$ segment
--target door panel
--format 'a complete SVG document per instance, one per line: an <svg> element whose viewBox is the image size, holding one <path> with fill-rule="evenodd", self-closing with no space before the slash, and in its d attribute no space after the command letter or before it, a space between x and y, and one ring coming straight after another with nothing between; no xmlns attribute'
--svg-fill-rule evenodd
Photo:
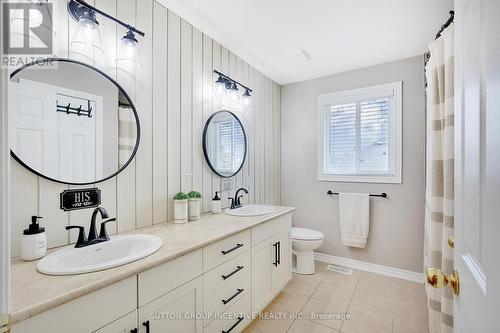
<svg viewBox="0 0 500 333"><path fill-rule="evenodd" d="M144 333L176 333L180 332L187 333L201 333L203 329L203 318L191 318L190 316L202 313L203 296L202 289L202 277L198 277L163 296L145 305L139 309L139 332ZM149 323L150 327L149 331L146 330L146 326L142 323Z"/></svg>
<svg viewBox="0 0 500 333"><path fill-rule="evenodd" d="M497 35L500 30L500 2L495 0L456 0L455 5L455 190L455 267L460 277L460 293L454 299L454 331L466 333L471 332L497 332L500 325L498 310L500 306L500 265L498 259L500 252L500 243L497 238L500 233L500 206L497 201L500 195L500 40Z"/></svg>
<svg viewBox="0 0 500 333"><path fill-rule="evenodd" d="M290 232L275 239L275 242L278 242L279 246L278 249L279 253L278 255L279 261L278 266L273 266L273 290L276 294L278 292L287 284L291 277L291 247Z"/></svg>
<svg viewBox="0 0 500 333"><path fill-rule="evenodd" d="M252 309L255 313L261 311L271 300L273 296L273 263L275 259L275 255L272 244L272 238L269 238L253 248L252 251Z"/></svg>
<svg viewBox="0 0 500 333"><path fill-rule="evenodd" d="M123 317L111 323L94 332L96 333L129 333L133 330L137 328L137 311L134 311Z"/></svg>

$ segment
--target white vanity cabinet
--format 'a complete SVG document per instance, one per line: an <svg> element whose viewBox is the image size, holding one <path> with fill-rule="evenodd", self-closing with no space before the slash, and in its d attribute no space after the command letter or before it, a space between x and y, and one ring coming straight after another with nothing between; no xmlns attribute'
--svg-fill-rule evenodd
<svg viewBox="0 0 500 333"><path fill-rule="evenodd" d="M251 321L250 314L262 311L282 289L291 277L291 212L290 212L244 230L154 267L69 302L17 323L12 328L13 333L51 332L94 333L200 333L241 332Z"/></svg>

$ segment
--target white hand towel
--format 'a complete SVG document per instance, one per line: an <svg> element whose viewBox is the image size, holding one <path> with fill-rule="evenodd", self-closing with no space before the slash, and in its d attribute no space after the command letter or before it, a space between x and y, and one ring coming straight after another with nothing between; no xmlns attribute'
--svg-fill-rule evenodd
<svg viewBox="0 0 500 333"><path fill-rule="evenodd" d="M365 248L369 232L369 194L365 193L339 193L339 206L340 224L342 243L347 246L351 246L356 247Z"/></svg>

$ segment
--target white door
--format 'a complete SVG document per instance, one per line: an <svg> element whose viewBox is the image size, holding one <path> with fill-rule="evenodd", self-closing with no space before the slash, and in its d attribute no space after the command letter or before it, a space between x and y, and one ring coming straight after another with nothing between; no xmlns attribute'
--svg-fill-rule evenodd
<svg viewBox="0 0 500 333"><path fill-rule="evenodd" d="M203 318L195 317L198 314L202 313L203 304L202 281L202 277L199 277L181 286L161 297L139 308L139 333L201 333L203 330Z"/></svg>
<svg viewBox="0 0 500 333"><path fill-rule="evenodd" d="M456 14L455 19L455 167L455 266L460 278L460 293L454 299L454 324L455 332L468 333L478 332L487 333L499 332L500 326L500 123L500 0L456 0L455 5Z"/></svg>
<svg viewBox="0 0 500 333"><path fill-rule="evenodd" d="M9 132L11 145L17 156L33 169L50 177L71 182L90 182L102 176L102 113L100 109L103 97L29 80L20 79L19 83L11 82L9 89ZM92 117L80 116L57 111L57 105L70 105L74 107L82 106L85 111L89 106L88 102L92 108Z"/></svg>
<svg viewBox="0 0 500 333"><path fill-rule="evenodd" d="M255 313L260 311L273 299L273 265L276 261L274 248L273 245L273 238L269 238L252 248L252 309Z"/></svg>
<svg viewBox="0 0 500 333"><path fill-rule="evenodd" d="M283 235L275 238L275 242L272 243L277 245L277 259L278 257L277 265L273 265L273 291L276 293L282 290L284 286L288 283L291 278L291 245L290 232Z"/></svg>

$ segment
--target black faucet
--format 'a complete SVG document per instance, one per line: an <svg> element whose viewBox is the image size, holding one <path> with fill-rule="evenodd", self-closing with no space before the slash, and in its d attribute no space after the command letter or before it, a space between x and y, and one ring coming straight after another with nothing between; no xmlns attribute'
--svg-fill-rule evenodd
<svg viewBox="0 0 500 333"><path fill-rule="evenodd" d="M98 207L94 209L91 219L91 223L89 228L88 243L91 243L98 239L97 231L96 226L96 221L97 213L100 213L102 219L105 219L109 217L108 213L106 209L102 207Z"/></svg>
<svg viewBox="0 0 500 333"><path fill-rule="evenodd" d="M102 222L101 223L99 235L97 235L96 223L96 219L98 212L102 216L100 217L104 219L109 217L105 208L99 207L94 209L91 220L88 237L85 236L85 231L83 226L65 226L66 230L74 229L78 229L79 231L78 239L75 245L75 248L83 247L103 242L110 240L105 227L108 222L116 221L116 218L112 218Z"/></svg>
<svg viewBox="0 0 500 333"><path fill-rule="evenodd" d="M236 191L235 196L234 198L229 198L230 201L231 199L231 204L230 209L234 209L239 208L242 206L241 203L241 199L243 196L244 195L239 195L240 191L242 191L246 193L247 194L249 193L247 189L242 187L243 188L240 188Z"/></svg>

